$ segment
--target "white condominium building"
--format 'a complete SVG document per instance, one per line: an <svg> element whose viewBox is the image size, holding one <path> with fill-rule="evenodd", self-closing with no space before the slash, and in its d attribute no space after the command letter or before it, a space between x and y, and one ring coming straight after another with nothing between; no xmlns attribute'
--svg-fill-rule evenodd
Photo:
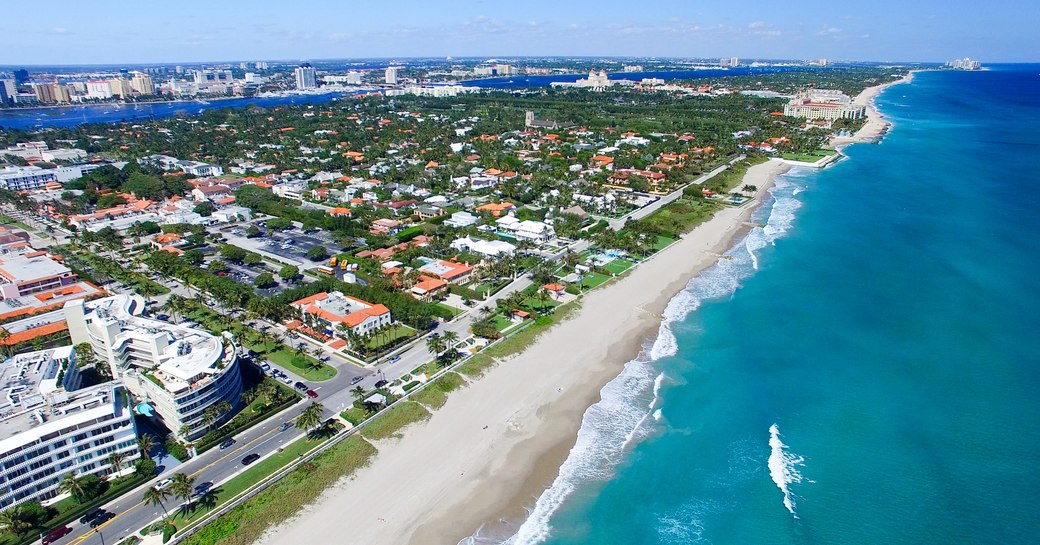
<svg viewBox="0 0 1040 545"><path fill-rule="evenodd" d="M113 376L123 381L128 389L139 401L139 412L146 415L154 413L170 431L185 439L194 440L205 434L209 424L204 416L206 409L226 401L233 409L222 414L215 424L230 418L241 404L242 382L234 344L229 337L218 337L203 331L143 317L144 300L136 296L122 294L89 302L71 301L64 307L71 338L75 344L89 342L99 358L109 363Z"/></svg>
<svg viewBox="0 0 1040 545"><path fill-rule="evenodd" d="M109 459L111 452L123 453L122 469L129 468L139 456L136 428L120 382L113 381L85 388L80 387L81 380L73 346L23 353L0 363L0 509L28 501L43 501L58 495L61 480L67 473L105 475L114 472Z"/></svg>

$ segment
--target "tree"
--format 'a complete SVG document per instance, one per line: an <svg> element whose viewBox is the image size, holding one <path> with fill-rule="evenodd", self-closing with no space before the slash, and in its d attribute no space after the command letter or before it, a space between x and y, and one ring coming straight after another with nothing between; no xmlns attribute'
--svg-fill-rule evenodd
<svg viewBox="0 0 1040 545"><path fill-rule="evenodd" d="M193 209L193 211L203 217L207 217L213 215L211 214L217 210L214 204L207 200L199 203Z"/></svg>
<svg viewBox="0 0 1040 545"><path fill-rule="evenodd" d="M445 342L443 338L436 334L432 334L427 338L426 343L427 348L434 354L435 358L440 356L438 355L445 350Z"/></svg>
<svg viewBox="0 0 1040 545"><path fill-rule="evenodd" d="M75 473L70 472L64 475L59 485L59 491L62 493L69 493L78 503L82 503L81 499L84 493L84 487L81 478L77 477Z"/></svg>
<svg viewBox="0 0 1040 545"><path fill-rule="evenodd" d="M220 246L219 252L222 258L233 263L242 263L247 254L247 250L233 245L226 244Z"/></svg>
<svg viewBox="0 0 1040 545"><path fill-rule="evenodd" d="M146 460L151 460L150 451L155 447L155 442L152 436L148 434L143 434L138 439L138 444L142 457Z"/></svg>
<svg viewBox="0 0 1040 545"><path fill-rule="evenodd" d="M356 401L360 401L365 397L367 392L362 386L357 386L350 391L355 400Z"/></svg>
<svg viewBox="0 0 1040 545"><path fill-rule="evenodd" d="M257 287L262 289L272 287L277 284L273 276L270 272L265 271L257 276L254 281L254 283Z"/></svg>
<svg viewBox="0 0 1040 545"><path fill-rule="evenodd" d="M260 235L263 232L255 225L250 225L245 231L247 238L254 238Z"/></svg>
<svg viewBox="0 0 1040 545"><path fill-rule="evenodd" d="M458 342L459 338L458 334L453 331L447 331L441 336L445 344L445 350L450 352L455 350L455 346Z"/></svg>
<svg viewBox="0 0 1040 545"><path fill-rule="evenodd" d="M191 498L194 492L194 488L197 478L193 476L183 473L177 473L172 476L173 482L169 488L174 495L185 500L188 510L191 506Z"/></svg>
<svg viewBox="0 0 1040 545"><path fill-rule="evenodd" d="M169 516L164 504L164 500L168 499L171 493L166 489L161 490L154 487L150 487L144 492L143 501L153 505L157 505L161 507L165 516Z"/></svg>
<svg viewBox="0 0 1040 545"><path fill-rule="evenodd" d="M287 281L295 278L299 275L299 271L298 267L291 265L285 265L279 270L279 275L282 279Z"/></svg>
<svg viewBox="0 0 1040 545"><path fill-rule="evenodd" d="M309 432L321 424L324 411L324 407L319 403L313 402L307 407L306 407L296 419L295 425L298 429L302 429Z"/></svg>
<svg viewBox="0 0 1040 545"><path fill-rule="evenodd" d="M220 417L220 411L215 405L211 405L203 411L202 418L205 423L207 427L211 429L214 423L218 421Z"/></svg>
<svg viewBox="0 0 1040 545"><path fill-rule="evenodd" d="M126 455L118 451L114 451L109 454L108 461L112 468L112 473L113 475L117 474L121 471L125 461Z"/></svg>
<svg viewBox="0 0 1040 545"><path fill-rule="evenodd" d="M309 249L307 253L308 258L314 261L321 261L327 258L328 256L327 250L322 246L314 246Z"/></svg>
<svg viewBox="0 0 1040 545"><path fill-rule="evenodd" d="M17 535L32 528L32 524L26 519L20 505L3 510L0 514L0 529L12 535Z"/></svg>

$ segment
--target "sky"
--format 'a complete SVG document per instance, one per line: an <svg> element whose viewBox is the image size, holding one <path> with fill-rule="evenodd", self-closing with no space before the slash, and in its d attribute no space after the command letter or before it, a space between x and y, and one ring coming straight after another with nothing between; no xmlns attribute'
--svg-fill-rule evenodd
<svg viewBox="0 0 1040 545"><path fill-rule="evenodd" d="M812 59L875 61L940 61L968 57L988 62L1040 62L1040 0L878 0L859 2L801 0L773 1L747 0L595 0L178 0L173 2L150 0L23 0L4 5L0 22L0 64L36 65L166 63L390 57L628 56L641 57Z"/></svg>

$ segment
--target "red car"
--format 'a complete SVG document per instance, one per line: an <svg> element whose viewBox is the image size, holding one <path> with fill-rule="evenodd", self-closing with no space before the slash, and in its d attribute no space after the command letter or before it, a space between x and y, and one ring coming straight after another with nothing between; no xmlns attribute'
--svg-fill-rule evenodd
<svg viewBox="0 0 1040 545"><path fill-rule="evenodd" d="M68 534L72 532L72 529L66 525L53 530L42 538L42 544L47 545L56 541Z"/></svg>
<svg viewBox="0 0 1040 545"><path fill-rule="evenodd" d="M318 394L315 390L309 389L305 393L311 398L318 398Z"/></svg>

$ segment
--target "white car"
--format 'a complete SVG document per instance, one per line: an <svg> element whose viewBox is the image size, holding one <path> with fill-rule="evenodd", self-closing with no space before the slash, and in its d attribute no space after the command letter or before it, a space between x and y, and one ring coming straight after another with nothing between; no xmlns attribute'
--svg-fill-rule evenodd
<svg viewBox="0 0 1040 545"><path fill-rule="evenodd" d="M155 484L154 488L157 490L163 490L169 486L173 483L173 479L169 478L161 480Z"/></svg>

